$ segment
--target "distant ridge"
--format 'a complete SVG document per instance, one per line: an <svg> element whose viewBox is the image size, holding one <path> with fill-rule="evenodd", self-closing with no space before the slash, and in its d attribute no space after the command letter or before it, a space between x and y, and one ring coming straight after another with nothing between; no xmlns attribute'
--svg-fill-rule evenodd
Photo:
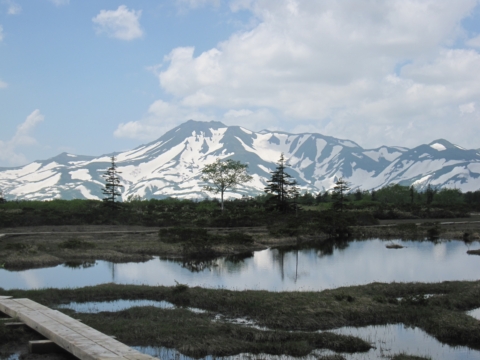
<svg viewBox="0 0 480 360"><path fill-rule="evenodd" d="M138 196L142 198L163 198L171 196L183 198L203 198L211 195L203 191L200 172L205 165L214 162L216 158L231 158L248 164L253 181L226 195L236 197L261 194L282 151L290 164L288 172L296 178L302 190L315 193L331 189L338 178L342 177L348 181L352 189L377 189L390 184L413 185L421 191L429 185L439 188L456 188L466 192L480 189L480 149L468 150L442 139L412 148L382 146L374 149L364 149L354 142L314 133L290 134L285 132L265 130L254 132L240 126L227 126L218 121L204 122L190 120L167 132L157 140L128 151L116 153L118 167L124 187L122 196L125 201L130 196ZM47 200L56 198L69 199L77 198L102 199L103 174L108 166L112 153L96 157L62 153L52 158L13 168L0 168L0 186L7 199L30 199Z"/></svg>

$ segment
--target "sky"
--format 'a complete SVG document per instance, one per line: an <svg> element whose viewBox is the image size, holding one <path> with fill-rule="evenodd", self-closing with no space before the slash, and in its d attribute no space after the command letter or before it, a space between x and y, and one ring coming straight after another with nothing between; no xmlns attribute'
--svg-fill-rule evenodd
<svg viewBox="0 0 480 360"><path fill-rule="evenodd" d="M219 121L256 131L267 129L296 133L311 132L352 140L367 149L384 145L413 147L442 138L466 148L480 148L480 0L143 0L119 1L107 0L0 0L0 167L11 167L53 157L63 152L81 155L98 155L131 149L156 139L169 130L188 120Z"/></svg>

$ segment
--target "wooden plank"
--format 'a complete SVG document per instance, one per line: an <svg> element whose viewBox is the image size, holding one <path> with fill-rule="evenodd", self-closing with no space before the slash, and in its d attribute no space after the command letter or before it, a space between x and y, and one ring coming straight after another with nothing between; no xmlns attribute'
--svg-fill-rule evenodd
<svg viewBox="0 0 480 360"><path fill-rule="evenodd" d="M11 327L9 328L16 327L22 327L26 325L22 322L8 322L4 324L7 327Z"/></svg>
<svg viewBox="0 0 480 360"><path fill-rule="evenodd" d="M0 311L17 318L27 325L72 354L82 360L152 360L156 358L143 354L92 328L56 310L51 309L28 299L0 299Z"/></svg>

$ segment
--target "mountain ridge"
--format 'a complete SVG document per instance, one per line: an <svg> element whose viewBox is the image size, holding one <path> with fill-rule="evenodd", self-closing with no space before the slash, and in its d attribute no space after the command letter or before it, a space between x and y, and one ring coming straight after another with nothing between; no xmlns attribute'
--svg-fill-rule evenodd
<svg viewBox="0 0 480 360"><path fill-rule="evenodd" d="M110 156L115 155L123 189L122 197L124 201L130 196L138 196L142 198L161 198L172 196L183 198L203 198L212 195L202 190L201 169L218 158L226 159L231 158L248 164L253 181L227 193L226 197L261 194L282 152L288 160L289 166L288 172L297 180L302 191L317 192L331 189L338 178L342 177L349 182L352 190L359 189L366 190L377 189L390 184L412 185L421 190L428 186L457 188L463 191L471 191L480 189L480 152L475 149L465 149L444 139L439 139L410 149L398 146L384 146L366 150L356 143L347 139L341 139L317 133L292 134L287 132L264 130L256 133L241 126L228 126L218 121L204 122L190 120L166 132L156 140L127 151L115 152L98 156L74 155L65 152L46 160L38 160L24 166L12 168L0 168L0 186L7 199L34 199L39 200L83 198L101 199L104 182L102 175L110 164Z"/></svg>

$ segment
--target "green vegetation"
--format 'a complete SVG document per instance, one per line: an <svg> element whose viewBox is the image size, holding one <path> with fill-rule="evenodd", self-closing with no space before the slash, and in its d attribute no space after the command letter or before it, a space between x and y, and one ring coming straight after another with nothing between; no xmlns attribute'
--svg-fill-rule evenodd
<svg viewBox="0 0 480 360"><path fill-rule="evenodd" d="M327 332L311 333L318 330L327 330L345 326L363 326L399 323L420 328L444 343L452 345L464 345L476 349L480 348L480 322L464 313L469 310L480 307L480 282L453 281L438 283L375 283L315 292L232 291L223 289L207 289L179 284L173 287L108 284L77 289L14 290L2 291L2 294L22 298L29 298L52 308L61 303L132 299L165 300L179 306L173 310L149 307L143 308L133 308L115 313L105 312L94 314L74 314L85 323L105 333L115 335L121 341L131 345L153 345L173 347L190 356L217 355L232 355L241 352L305 355L315 348L328 348L338 352L365 351L371 346L357 338L332 335ZM234 324L225 319L246 318L267 329L263 331ZM202 308L206 313L194 313L183 307ZM73 311L62 309L67 313L73 315ZM219 319L214 320L218 314L224 315Z"/></svg>
<svg viewBox="0 0 480 360"><path fill-rule="evenodd" d="M297 183L285 170L288 165L282 153L275 170L271 174L271 179L267 181L267 186L265 187L265 191L268 195L267 202L268 206L267 209L271 211L275 210L281 213L287 213L293 210L296 211L297 207L298 192Z"/></svg>
<svg viewBox="0 0 480 360"><path fill-rule="evenodd" d="M30 340L39 340L44 338L36 332L27 327L6 327L4 321L0 321L0 359L7 359L18 350L18 348L26 343ZM15 322L16 318L11 321Z"/></svg>
<svg viewBox="0 0 480 360"><path fill-rule="evenodd" d="M340 179L332 193L325 192L315 195L307 193L296 196L295 186L285 172L285 164L279 163L279 168L272 175L267 194L256 197L225 201L223 213L220 201L207 199L202 201L182 200L172 198L143 200L132 198L125 202L115 202L116 208L115 216L105 209L109 202L91 200L9 201L0 203L0 228L28 226L55 225L102 225L112 224L164 227L176 226L199 227L231 227L274 226L285 222L284 218L296 214L301 224L318 222L320 229L324 221L346 222L347 226L362 225L373 225L378 220L398 220L407 219L424 221L428 219L467 218L470 212L480 211L480 191L462 193L457 189L431 190L420 193L412 187L398 185L391 185L378 190L366 191L355 189L348 192L348 185ZM331 229L327 232L332 234L339 231Z"/></svg>
<svg viewBox="0 0 480 360"><path fill-rule="evenodd" d="M468 242L480 238L478 225L456 225L455 218L467 218L471 212L480 211L480 191L463 193L455 189L437 190L429 187L423 192L399 184L372 191L353 190L340 178L332 192L298 194L295 181L285 171L286 163L282 156L264 194L257 197L223 201L212 200L194 201L169 198L160 200L142 200L134 197L125 202L116 202L119 183L107 179L107 200L0 201L0 228L30 227L41 231L33 230L27 235L15 235L13 229L5 229L6 236L0 238L0 268L25 268L63 264L69 267L90 267L99 259L114 261L143 261L159 255L184 258L184 266L196 272L198 262L207 263L214 257L226 254L234 262L250 256L254 250L275 244L294 244L300 248L309 240L321 240L309 244L325 255L345 246L350 236L360 238L393 236L403 238L436 241L439 237L458 238ZM316 331L348 326L361 326L400 323L421 328L444 343L480 348L480 323L464 313L480 306L480 282L455 282L435 284L373 284L315 292L232 291L220 289L189 288L185 283L172 287L156 287L109 284L79 289L51 289L32 291L2 291L2 295L30 298L49 306L71 301L95 301L125 299L167 300L180 307L173 310L150 308L134 308L116 313L81 314L84 322L131 345L156 345L173 347L185 354L198 357L208 354L222 356L248 352L302 356L319 347L341 352L367 351L371 345L357 338ZM216 319L217 313L229 318L247 318L268 329L263 331ZM8 344L28 335L7 329L0 324L0 339ZM396 354L393 359L422 359L408 354ZM236 184L219 182L219 194ZM207 313L195 314L182 307L203 308ZM92 225L106 229L105 235L90 231ZM64 225L65 232L47 228ZM339 354L319 359L343 359ZM442 225L438 219L447 219L452 225ZM385 246L394 249L401 248L392 242ZM480 254L480 250L471 249L468 254ZM129 229L122 234L117 229ZM226 173L213 173L221 177Z"/></svg>
<svg viewBox="0 0 480 360"><path fill-rule="evenodd" d="M58 265L66 262L82 266L95 260L104 260L117 262L150 260L152 256L183 257L187 260L196 259L206 260L221 255L229 256L252 252L270 246L291 244L313 240L320 241L330 238L340 244L345 238L396 238L424 240L428 238L435 241L439 238L459 239L468 242L480 239L480 225L473 222L456 223L456 216L468 216L479 207L477 203L470 203L465 199L475 199L475 193L462 194L457 191L443 190L435 193L427 205L425 193L417 193L415 189L394 185L372 192L356 190L347 193L348 185L340 179L333 194L306 194L287 198L287 205L277 208L271 194L235 200L225 201L223 213L217 200L192 201L169 198L161 200L141 200L133 198L126 202L117 202L114 215L102 201L85 200L21 201L9 201L0 204L0 228L10 228L3 231L7 235L0 238L0 265L8 269L23 269ZM450 216L449 225L440 224L440 218ZM27 235L8 235L9 232L30 233ZM478 254L478 249L472 248L468 254ZM450 205L442 205L441 201L447 201ZM54 226L63 226L64 231Z"/></svg>
<svg viewBox="0 0 480 360"><path fill-rule="evenodd" d="M59 248L68 249L92 249L96 247L95 243L83 241L76 238L73 238L59 244Z"/></svg>
<svg viewBox="0 0 480 360"><path fill-rule="evenodd" d="M402 353L403 354L397 354L390 358L393 360L431 360L431 358L429 357L424 357L414 356Z"/></svg>
<svg viewBox="0 0 480 360"><path fill-rule="evenodd" d="M252 176L248 175L246 171L248 167L248 165L242 163L231 159L225 160L218 159L213 163L205 166L202 170L202 180L213 185L214 186L205 186L204 189L215 194L221 193L221 210L224 211L224 192L228 189L233 189L237 186L252 180Z"/></svg>
<svg viewBox="0 0 480 360"><path fill-rule="evenodd" d="M105 180L105 187L101 190L105 196L103 200L106 205L112 210L115 210L117 206L116 202L116 198L121 195L119 189L125 187L120 184L120 179L118 174L122 173L117 170L117 166L115 160L115 156L111 156L111 166L107 170L103 176Z"/></svg>

